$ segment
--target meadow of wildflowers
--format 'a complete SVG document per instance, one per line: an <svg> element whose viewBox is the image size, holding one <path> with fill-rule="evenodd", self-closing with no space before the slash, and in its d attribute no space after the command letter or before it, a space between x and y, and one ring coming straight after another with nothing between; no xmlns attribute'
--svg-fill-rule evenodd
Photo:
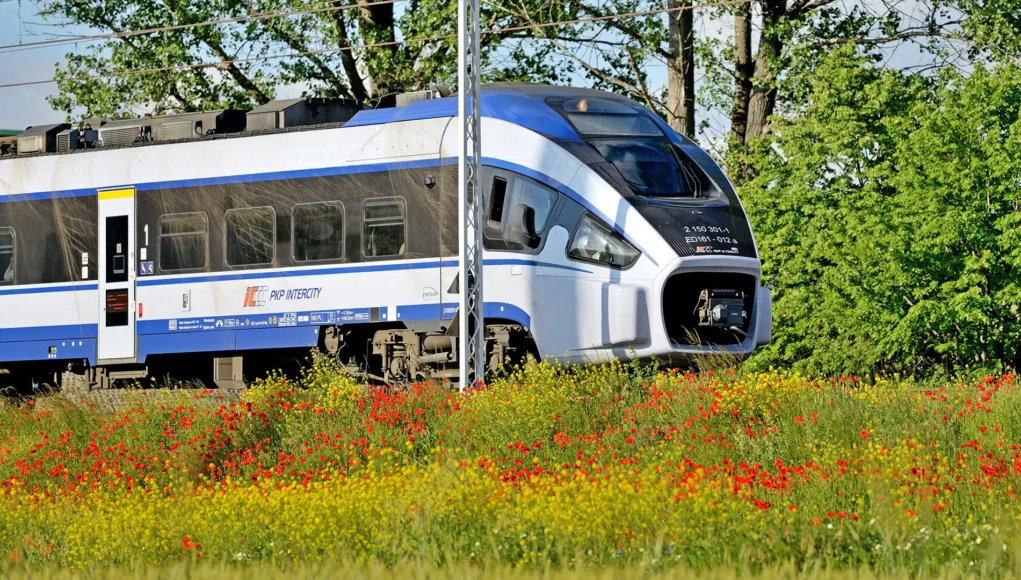
<svg viewBox="0 0 1021 580"><path fill-rule="evenodd" d="M52 571L215 562L235 567L339 562L364 566L460 566L571 570L626 567L666 571L792 567L797 570L837 569L900 573L970 572L1002 575L1021 569L1021 506L1015 488L1021 479L1021 389L1012 374L924 389L910 380L811 379L788 372L763 373L654 371L620 364L568 369L536 364L464 397L437 383L394 389L360 387L322 359L295 381L272 376L246 391L241 403L183 390L137 396L115 413L54 397L5 405L0 411L0 548L5 565Z"/></svg>

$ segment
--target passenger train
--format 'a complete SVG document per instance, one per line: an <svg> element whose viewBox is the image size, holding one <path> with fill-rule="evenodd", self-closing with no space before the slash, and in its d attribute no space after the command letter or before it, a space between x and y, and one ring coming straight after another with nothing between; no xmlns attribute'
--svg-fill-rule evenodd
<svg viewBox="0 0 1021 580"><path fill-rule="evenodd" d="M232 111L28 128L0 158L0 367L12 376L52 377L100 388L153 375L155 368L184 369L200 362L220 387L242 387L252 363L274 353L319 350L335 356L363 378L393 383L443 377L457 381L457 100L438 89L400 96L396 107L366 110L350 102L324 99L277 101L249 112ZM592 90L523 84L494 84L483 87L484 305L488 361L493 368L532 356L572 363L627 356L682 362L695 355L722 351L743 357L771 339L771 292L760 283L761 264L748 220L729 178L704 151L642 106L616 95Z"/></svg>

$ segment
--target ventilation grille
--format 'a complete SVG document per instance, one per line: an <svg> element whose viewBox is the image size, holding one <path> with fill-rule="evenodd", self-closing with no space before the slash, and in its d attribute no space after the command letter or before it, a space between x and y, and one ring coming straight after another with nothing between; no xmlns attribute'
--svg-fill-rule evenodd
<svg viewBox="0 0 1021 580"><path fill-rule="evenodd" d="M135 142L138 138L140 134L140 127L136 126L134 127L114 128L101 131L101 140L104 146L114 146L129 145Z"/></svg>
<svg viewBox="0 0 1021 580"><path fill-rule="evenodd" d="M61 133L57 135L57 152L61 153L70 151L70 133Z"/></svg>
<svg viewBox="0 0 1021 580"><path fill-rule="evenodd" d="M183 122L174 122L162 124L161 128L162 140L185 139L195 136L196 122L185 121Z"/></svg>
<svg viewBox="0 0 1021 580"><path fill-rule="evenodd" d="M697 249L689 244L677 241L674 241L669 243L673 248L680 256L684 257L695 254L697 253Z"/></svg>

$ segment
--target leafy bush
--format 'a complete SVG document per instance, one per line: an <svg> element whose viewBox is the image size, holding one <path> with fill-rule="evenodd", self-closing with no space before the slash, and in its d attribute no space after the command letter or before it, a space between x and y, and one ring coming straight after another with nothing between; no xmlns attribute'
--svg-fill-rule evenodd
<svg viewBox="0 0 1021 580"><path fill-rule="evenodd" d="M849 48L836 51L805 80L806 105L779 119L772 134L758 142L748 160L758 173L741 191L759 242L766 282L774 286L774 340L750 361L758 368L788 366L815 374L898 372L951 374L960 369L1002 370L1020 365L1021 330L1021 70L1016 64L976 69L967 76L943 70L936 78L878 67Z"/></svg>

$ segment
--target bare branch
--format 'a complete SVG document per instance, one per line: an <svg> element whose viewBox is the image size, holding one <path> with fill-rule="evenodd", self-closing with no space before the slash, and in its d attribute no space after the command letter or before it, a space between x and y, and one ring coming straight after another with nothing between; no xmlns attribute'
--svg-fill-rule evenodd
<svg viewBox="0 0 1021 580"><path fill-rule="evenodd" d="M193 112L197 110L195 106L190 103L180 92L180 90L176 83L172 83L172 87L169 96L173 97L180 105L185 112ZM103 25L112 32L120 32L114 23L104 18L101 19ZM122 38L121 40L134 51L140 51L138 45L128 38Z"/></svg>
<svg viewBox="0 0 1021 580"><path fill-rule="evenodd" d="M217 59L222 63L218 68L225 70L238 85L260 104L268 103L271 99L242 71L237 66L233 59L226 52L221 44L209 33L207 28L201 27L195 29L195 36L205 44ZM171 6L164 0L163 4L171 14L180 19L181 15L175 7Z"/></svg>
<svg viewBox="0 0 1021 580"><path fill-rule="evenodd" d="M311 50L294 35L284 28L279 21L267 19L259 22L262 26L268 30L273 37L283 42L295 52L307 53ZM336 88L345 97L352 98L351 92L345 84L320 56L315 54L307 54L304 58L308 59L319 71L323 80ZM249 13L255 15L256 11L250 5Z"/></svg>
<svg viewBox="0 0 1021 580"><path fill-rule="evenodd" d="M613 28L635 40L643 44L647 44L647 40L639 30L629 25L629 19L615 19L607 21ZM581 11L590 17L594 17L601 18L607 15L599 11L592 6L584 2L578 2L577 6ZM654 53L665 59L672 58L668 51L658 46L654 47L650 47Z"/></svg>
<svg viewBox="0 0 1021 580"><path fill-rule="evenodd" d="M813 48L817 48L842 44L879 45L914 38L926 37L931 38L941 38L949 40L957 40L966 41L966 39L956 34L944 32L937 32L929 30L912 30L908 31L904 31L891 35L879 37L864 38L858 37L842 37L819 39L808 45Z"/></svg>

